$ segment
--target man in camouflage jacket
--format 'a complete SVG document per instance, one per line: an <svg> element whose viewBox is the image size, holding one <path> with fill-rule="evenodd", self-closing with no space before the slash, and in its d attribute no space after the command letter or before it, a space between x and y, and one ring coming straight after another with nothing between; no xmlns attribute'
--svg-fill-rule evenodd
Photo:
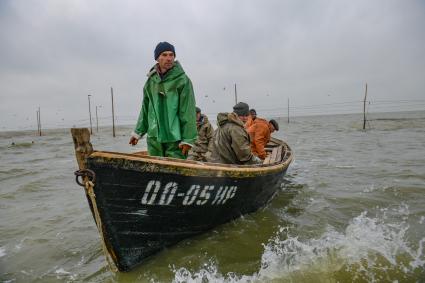
<svg viewBox="0 0 425 283"><path fill-rule="evenodd" d="M194 145L190 150L188 159L193 160L206 162L209 157L211 153L212 147L212 141L214 130L208 119L206 115L201 113L201 109L198 107L196 107L197 129L198 133L198 137Z"/></svg>

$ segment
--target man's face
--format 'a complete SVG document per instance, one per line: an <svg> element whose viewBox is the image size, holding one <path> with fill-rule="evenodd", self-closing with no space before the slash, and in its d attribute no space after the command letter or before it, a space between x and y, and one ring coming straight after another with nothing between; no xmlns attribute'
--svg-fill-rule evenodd
<svg viewBox="0 0 425 283"><path fill-rule="evenodd" d="M252 111L250 111L250 112L252 119L255 119L256 117L256 112Z"/></svg>
<svg viewBox="0 0 425 283"><path fill-rule="evenodd" d="M270 124L269 122L270 128L270 132L272 133L276 131L276 129L271 122Z"/></svg>
<svg viewBox="0 0 425 283"><path fill-rule="evenodd" d="M238 116L240 120L242 120L245 124L247 121L249 116Z"/></svg>
<svg viewBox="0 0 425 283"><path fill-rule="evenodd" d="M161 72L164 73L173 67L175 56L173 52L171 51L164 51L158 56L157 61L159 65Z"/></svg>
<svg viewBox="0 0 425 283"><path fill-rule="evenodd" d="M201 115L201 113L200 112L196 112L196 117L197 121L200 121Z"/></svg>

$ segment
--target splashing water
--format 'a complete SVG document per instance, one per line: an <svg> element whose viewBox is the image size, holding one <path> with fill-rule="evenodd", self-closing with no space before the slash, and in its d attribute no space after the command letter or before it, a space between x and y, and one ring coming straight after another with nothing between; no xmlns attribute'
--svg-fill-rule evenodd
<svg viewBox="0 0 425 283"><path fill-rule="evenodd" d="M193 273L184 267L177 269L174 268L173 271L175 275L173 282L178 283L185 283L208 282L227 282L231 283L235 282L247 283L256 281L256 275L248 276L242 275L244 276L239 276L234 273L230 272L225 275L219 274L216 263L210 262L198 271Z"/></svg>
<svg viewBox="0 0 425 283"><path fill-rule="evenodd" d="M328 227L327 231L317 239L301 240L290 235L289 228L280 228L276 234L264 247L265 249L261 259L261 267L259 271L250 275L239 275L232 273L220 274L216 263L210 262L198 271L192 272L185 268L174 269L175 276L173 282L279 282L287 280L291 282L336 282L357 280L371 282L392 281L400 279L408 280L422 276L425 263L424 247L425 237L419 240L416 250L406 243L406 233L409 227L404 221L397 223L385 223L388 218L386 209L379 211L380 215L376 217L369 217L366 211L351 220L344 233L337 232L333 227ZM400 206L398 213L402 214L406 213L406 206Z"/></svg>
<svg viewBox="0 0 425 283"><path fill-rule="evenodd" d="M1 247L0 248L0 257L2 257L6 255L5 249Z"/></svg>

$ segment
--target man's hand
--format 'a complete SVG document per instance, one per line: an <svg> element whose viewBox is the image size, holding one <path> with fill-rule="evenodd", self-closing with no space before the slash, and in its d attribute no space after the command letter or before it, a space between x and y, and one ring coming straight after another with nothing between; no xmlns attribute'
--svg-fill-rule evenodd
<svg viewBox="0 0 425 283"><path fill-rule="evenodd" d="M136 137L132 136L131 137L129 143L129 144L133 146L137 144L138 143L138 139Z"/></svg>
<svg viewBox="0 0 425 283"><path fill-rule="evenodd" d="M263 160L258 157L259 156L253 155L253 159L252 159L256 164L260 164L263 163Z"/></svg>
<svg viewBox="0 0 425 283"><path fill-rule="evenodd" d="M191 148L191 146L187 144L181 143L180 142L179 147L181 150L183 155L186 156L187 156L189 151Z"/></svg>

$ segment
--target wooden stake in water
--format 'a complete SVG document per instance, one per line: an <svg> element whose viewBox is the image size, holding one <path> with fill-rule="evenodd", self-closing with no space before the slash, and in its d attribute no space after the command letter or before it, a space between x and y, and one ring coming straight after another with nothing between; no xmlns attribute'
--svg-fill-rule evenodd
<svg viewBox="0 0 425 283"><path fill-rule="evenodd" d="M289 97L288 99L288 104L287 102L288 106L287 109L288 107L287 112L288 112L287 115L287 121L289 125Z"/></svg>
<svg viewBox="0 0 425 283"><path fill-rule="evenodd" d="M113 89L111 86L111 93L112 109L112 125L113 137L115 137L115 125L114 110L114 102L113 93Z"/></svg>
<svg viewBox="0 0 425 283"><path fill-rule="evenodd" d="M98 134L99 129L98 131L98 108L97 104L95 108L96 112L95 110L96 114L96 131Z"/></svg>
<svg viewBox="0 0 425 283"><path fill-rule="evenodd" d="M363 111L364 115L363 128L364 129L365 129L366 123L366 106L367 90L367 82L365 88L364 104Z"/></svg>
<svg viewBox="0 0 425 283"><path fill-rule="evenodd" d="M234 87L235 97L235 104L239 103L238 102L237 97L237 91L236 82Z"/></svg>
<svg viewBox="0 0 425 283"><path fill-rule="evenodd" d="M41 125L41 114L40 107L38 107L37 116L38 131L38 135L41 136L42 136Z"/></svg>
<svg viewBox="0 0 425 283"><path fill-rule="evenodd" d="M91 108L90 99L91 95L89 94L88 96L89 110L90 127L90 133L93 134L92 127L92 123L91 112Z"/></svg>
<svg viewBox="0 0 425 283"><path fill-rule="evenodd" d="M38 136L40 132L39 123L39 119L38 110L36 110L36 114L37 124L37 134Z"/></svg>

